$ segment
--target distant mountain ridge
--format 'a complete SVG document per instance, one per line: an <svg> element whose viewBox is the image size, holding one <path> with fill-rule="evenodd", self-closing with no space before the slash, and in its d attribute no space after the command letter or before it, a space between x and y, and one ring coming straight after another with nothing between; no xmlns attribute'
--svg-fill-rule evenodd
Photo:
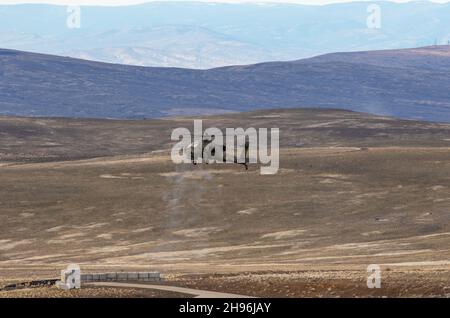
<svg viewBox="0 0 450 318"><path fill-rule="evenodd" d="M383 49L397 49L448 43L450 39L450 3L442 4L415 1L406 3L397 3L378 1L330 4L323 6L312 6L295 4L249 3L154 2L131 6L110 7L102 6L81 6L81 29L70 29L65 25L69 14L66 6L48 5L0 5L0 47L25 51L88 59L105 62L146 66L180 67L202 69L239 64L251 64L269 61L283 61L310 57L332 52L364 51ZM368 5L377 4L381 11L381 29L372 29L367 27Z"/></svg>
<svg viewBox="0 0 450 318"><path fill-rule="evenodd" d="M201 70L175 68L141 67L102 63L55 56L0 49L0 115L112 118L154 118L172 115L191 115L254 110L258 109L306 107L337 108L410 119L450 122L450 45L412 49L329 54L312 58L288 62L275 62Z"/></svg>

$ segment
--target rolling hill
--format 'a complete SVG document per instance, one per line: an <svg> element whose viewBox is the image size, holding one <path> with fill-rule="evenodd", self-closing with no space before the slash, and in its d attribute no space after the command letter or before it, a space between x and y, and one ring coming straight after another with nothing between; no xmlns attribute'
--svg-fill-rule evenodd
<svg viewBox="0 0 450 318"><path fill-rule="evenodd" d="M192 130L193 118L185 117L145 120L122 120L55 118L0 117L0 164L70 161L115 156L132 156L147 154L170 153L170 149L173 144L170 140L171 131L178 127L186 127ZM217 127L223 130L228 127L279 128L282 134L279 145L284 148L339 147L395 147L399 145L406 147L450 147L450 125L398 119L342 110L320 109L287 109L267 110L244 113L236 113L203 117L205 127Z"/></svg>
<svg viewBox="0 0 450 318"><path fill-rule="evenodd" d="M402 3L380 1L341 3L326 5L309 5L274 3L206 3L185 1L181 2L163 1L131 6L81 6L81 29L72 29L65 26L68 16L67 7L62 5L25 4L21 5L0 5L0 44L5 48L115 63L148 66L198 68L202 69L239 64L249 64L277 60L290 60L309 57L334 52L408 48L435 44L448 44L450 21L449 14L450 4L431 3L426 1ZM367 28L370 6L379 5L383 25L378 29Z"/></svg>
<svg viewBox="0 0 450 318"><path fill-rule="evenodd" d="M0 50L0 115L112 118L154 118L172 115L191 115L246 111L258 109L307 107L338 108L411 119L450 122L450 100L448 90L450 86L450 45L413 49L329 54L313 58L287 62L273 62L242 66L234 66L203 70L171 68L141 67L102 63L48 55L37 54L11 50Z"/></svg>

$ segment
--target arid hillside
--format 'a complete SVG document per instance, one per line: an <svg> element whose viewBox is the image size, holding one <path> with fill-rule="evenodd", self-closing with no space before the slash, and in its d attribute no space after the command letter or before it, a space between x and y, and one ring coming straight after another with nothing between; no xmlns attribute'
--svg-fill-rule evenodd
<svg viewBox="0 0 450 318"><path fill-rule="evenodd" d="M214 126L223 129L227 127L281 128L280 144L282 148L339 147L393 147L397 146L414 147L450 147L450 125L445 125L418 121L402 120L342 110L310 109L274 110L212 116L189 117L158 120L111 120L89 119L45 118L0 117L0 162L34 162L74 160L123 155L134 155L169 152L171 147L170 134L175 127L186 127L193 130L193 119L204 119L204 128Z"/></svg>
<svg viewBox="0 0 450 318"><path fill-rule="evenodd" d="M448 270L450 237L450 126L399 120L343 111L309 110L280 110L210 117L205 118L204 126L280 127L281 146L279 174L268 176L260 175L258 166L251 166L248 172L240 165L174 165L169 156L171 128L192 125L192 120L185 118L156 121L128 121L4 118L0 120L1 159L0 164L0 269L3 277L23 275L60 267L73 262L92 268L157 268L166 272L201 272L263 270L294 270L309 268L352 268L375 263L390 266L438 266Z"/></svg>

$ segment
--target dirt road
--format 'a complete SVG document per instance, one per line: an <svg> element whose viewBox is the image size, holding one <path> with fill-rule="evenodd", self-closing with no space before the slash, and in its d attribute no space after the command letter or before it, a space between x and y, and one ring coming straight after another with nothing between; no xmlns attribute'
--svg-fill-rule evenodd
<svg viewBox="0 0 450 318"><path fill-rule="evenodd" d="M165 291L176 292L186 294L195 295L194 299L195 298L251 298L253 297L242 295L232 294L201 290L189 288L178 287L172 286L154 285L138 284L127 283L105 282L101 282L97 283L89 283L89 285L97 286L102 287L109 287L132 288L153 289Z"/></svg>

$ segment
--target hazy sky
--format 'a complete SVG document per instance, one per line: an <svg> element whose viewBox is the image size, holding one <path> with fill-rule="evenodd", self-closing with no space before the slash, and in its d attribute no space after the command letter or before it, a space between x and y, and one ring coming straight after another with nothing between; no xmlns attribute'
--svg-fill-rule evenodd
<svg viewBox="0 0 450 318"><path fill-rule="evenodd" d="M128 5L141 3L148 2L152 2L147 0L24 0L0 0L0 4L8 4L31 3L45 3L65 5L67 4L90 5ZM260 2L283 3L293 3L310 4L316 5L334 3L343 2L366 1L372 1L370 0L198 0L196 1L211 2L236 3L249 2L262 3ZM436 2L441 3L450 2L450 0L429 0L432 2ZM393 0L393 2L409 2L409 0ZM159 0L159 2L172 1L174 0ZM176 0L179 1L190 1L188 0Z"/></svg>

